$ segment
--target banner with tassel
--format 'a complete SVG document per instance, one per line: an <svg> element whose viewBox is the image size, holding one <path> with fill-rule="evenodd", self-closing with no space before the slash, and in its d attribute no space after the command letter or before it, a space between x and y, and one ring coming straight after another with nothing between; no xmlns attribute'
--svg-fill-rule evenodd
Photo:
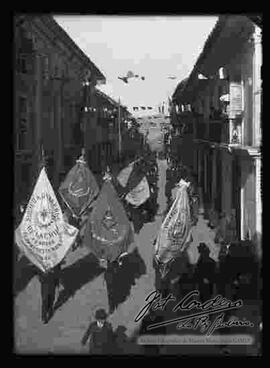
<svg viewBox="0 0 270 368"><path fill-rule="evenodd" d="M181 179L178 185L179 187L177 195L162 225L156 241L154 245L155 251L155 259L163 276L169 271L167 269L172 260L179 256L185 250L189 243L191 232L190 234L191 226L191 215L190 211L189 198L187 189L190 184Z"/></svg>
<svg viewBox="0 0 270 368"><path fill-rule="evenodd" d="M89 206L97 196L99 192L99 188L96 180L92 172L87 166L86 162L84 158L84 151L83 149L82 154L75 164L68 173L65 179L61 185L60 184L59 192L62 198L75 217L80 217L83 213Z"/></svg>
<svg viewBox="0 0 270 368"><path fill-rule="evenodd" d="M117 260L119 256L127 251L130 244L134 241L132 229L123 207L111 182L111 177L108 172L104 177L104 182L98 197L96 201L95 206L90 214L86 225L84 241L98 259L103 259L110 262Z"/></svg>
<svg viewBox="0 0 270 368"><path fill-rule="evenodd" d="M28 259L42 271L46 272L61 262L77 237L78 229L65 222L63 216L61 209L46 173L45 167L43 167L40 173L33 192L27 206L21 223L15 231L15 240L18 246Z"/></svg>

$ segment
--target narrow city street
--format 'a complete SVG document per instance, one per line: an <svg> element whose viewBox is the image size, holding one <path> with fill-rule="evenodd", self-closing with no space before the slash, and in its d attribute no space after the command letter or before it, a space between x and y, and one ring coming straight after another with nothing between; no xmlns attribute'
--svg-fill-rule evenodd
<svg viewBox="0 0 270 368"><path fill-rule="evenodd" d="M262 348L262 197L261 193L262 19L261 15L217 15L194 17L149 16L145 17L129 16L24 14L14 16L15 50L14 191L13 287L14 305L14 354L29 355L87 354L196 355L260 355ZM159 294L146 315L136 318L155 290ZM176 341L139 343L142 334L147 339L177 337ZM218 339L213 344L207 339L198 344L193 338L208 338L209 333ZM188 343L178 340L190 335L192 339ZM187 300L192 292L191 307L187 307ZM179 304L175 310L171 307L173 301ZM175 42L175 35L179 35L179 42Z"/></svg>

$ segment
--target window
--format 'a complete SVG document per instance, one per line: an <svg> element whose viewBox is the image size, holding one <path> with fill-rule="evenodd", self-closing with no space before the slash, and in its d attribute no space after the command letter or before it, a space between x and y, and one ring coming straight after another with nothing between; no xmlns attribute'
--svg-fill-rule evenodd
<svg viewBox="0 0 270 368"><path fill-rule="evenodd" d="M211 105L214 109L216 106L215 101L216 103L215 94L213 90L213 93L211 97Z"/></svg>
<svg viewBox="0 0 270 368"><path fill-rule="evenodd" d="M53 75L54 73L54 78L58 78L59 76L59 68L57 64L56 64L54 68L54 72Z"/></svg>
<svg viewBox="0 0 270 368"><path fill-rule="evenodd" d="M47 80L49 79L49 60L48 56L44 55L42 57L42 68L43 78Z"/></svg>
<svg viewBox="0 0 270 368"><path fill-rule="evenodd" d="M193 134L193 124L192 123L188 123L186 127L186 133L189 134Z"/></svg>
<svg viewBox="0 0 270 368"><path fill-rule="evenodd" d="M72 166L73 159L71 155L70 154L66 154L64 157L64 165L67 169L68 168Z"/></svg>
<svg viewBox="0 0 270 368"><path fill-rule="evenodd" d="M27 62L26 55L23 54L19 54L17 61L17 72L19 73L26 74L27 72Z"/></svg>
<svg viewBox="0 0 270 368"><path fill-rule="evenodd" d="M19 96L18 103L18 119L17 140L17 149L22 150L26 148L26 141L28 128L27 115L27 98L23 96Z"/></svg>
<svg viewBox="0 0 270 368"><path fill-rule="evenodd" d="M17 148L20 150L24 150L26 148L26 144L27 128L27 123L23 118L21 121L20 119L18 132L17 139Z"/></svg>
<svg viewBox="0 0 270 368"><path fill-rule="evenodd" d="M51 120L51 129L55 129L56 127L57 119L57 115L58 103L57 98L58 97L54 96L53 101L53 106Z"/></svg>
<svg viewBox="0 0 270 368"><path fill-rule="evenodd" d="M68 107L69 113L69 117L71 125L73 125L77 123L76 116L76 106L74 102L71 102L69 105L69 109Z"/></svg>
<svg viewBox="0 0 270 368"><path fill-rule="evenodd" d="M19 99L19 112L20 116L23 115L25 115L27 112L27 101L26 97L20 96Z"/></svg>
<svg viewBox="0 0 270 368"><path fill-rule="evenodd" d="M19 130L24 133L27 132L27 123L26 119L22 118L20 120L19 126Z"/></svg>
<svg viewBox="0 0 270 368"><path fill-rule="evenodd" d="M29 164L23 164L22 167L21 176L22 182L26 185L30 185L30 171L31 165Z"/></svg>
<svg viewBox="0 0 270 368"><path fill-rule="evenodd" d="M198 104L198 112L199 114L203 114L203 100L201 99L199 99Z"/></svg>

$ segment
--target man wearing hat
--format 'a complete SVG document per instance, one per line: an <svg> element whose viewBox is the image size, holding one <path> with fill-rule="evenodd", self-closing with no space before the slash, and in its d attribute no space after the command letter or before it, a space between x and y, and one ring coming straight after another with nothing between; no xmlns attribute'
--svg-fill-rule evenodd
<svg viewBox="0 0 270 368"><path fill-rule="evenodd" d="M85 345L90 336L89 346L89 350L90 354L96 354L100 355L112 353L113 337L113 332L112 327L110 323L106 321L107 317L107 312L103 309L98 309L95 314L96 321L92 322L89 326L82 340L82 345Z"/></svg>

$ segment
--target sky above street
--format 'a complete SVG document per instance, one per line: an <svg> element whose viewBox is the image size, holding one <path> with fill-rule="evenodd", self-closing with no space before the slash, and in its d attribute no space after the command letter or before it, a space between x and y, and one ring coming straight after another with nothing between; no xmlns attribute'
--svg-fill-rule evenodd
<svg viewBox="0 0 270 368"><path fill-rule="evenodd" d="M208 36L213 28L218 18L217 16L131 16L98 16L76 15L61 16L57 15L55 19L81 49L97 66L106 77L106 85L99 88L117 101L119 97L122 103L132 111L132 106L156 106L170 96L179 82L188 76L192 70ZM125 76L129 70L137 74L146 77L144 81L140 79L133 79L127 84L118 79L118 76ZM168 76L176 76L175 80L168 79Z"/></svg>

